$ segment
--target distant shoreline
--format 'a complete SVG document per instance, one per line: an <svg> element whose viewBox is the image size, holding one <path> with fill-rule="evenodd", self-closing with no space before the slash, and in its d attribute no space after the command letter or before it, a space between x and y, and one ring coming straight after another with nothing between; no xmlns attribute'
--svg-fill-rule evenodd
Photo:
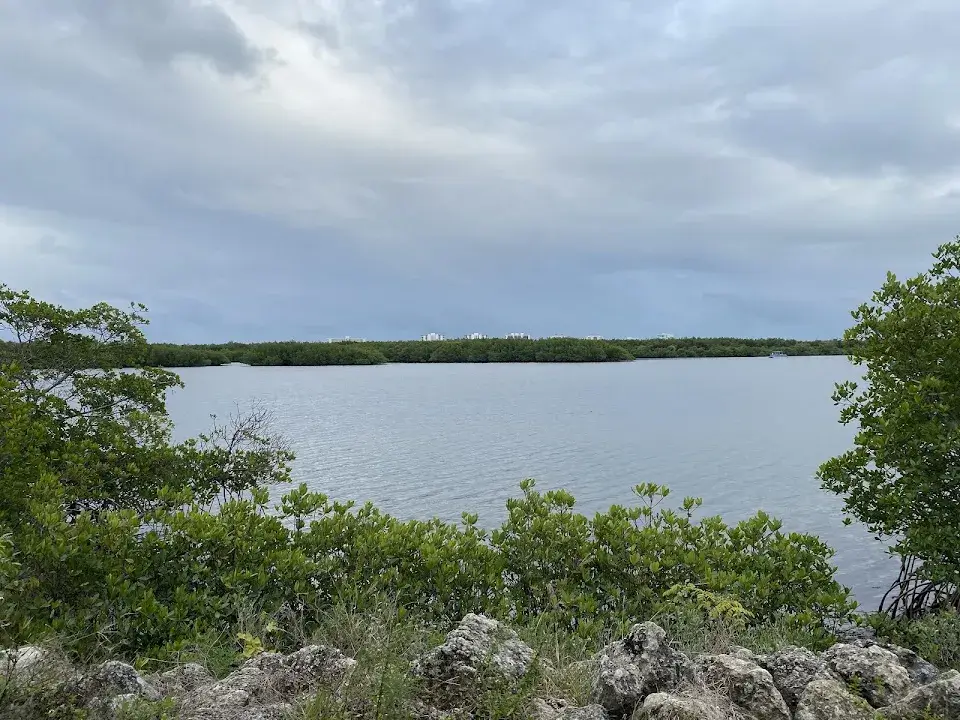
<svg viewBox="0 0 960 720"><path fill-rule="evenodd" d="M235 343L198 345L150 344L146 364L163 367L203 367L239 363L255 366L314 366L448 363L556 363L623 362L641 359L732 357L764 357L779 351L789 356L833 356L847 354L842 340L818 340L709 338L646 339L642 340L557 338L533 339L505 339L493 338L472 340L297 342Z"/></svg>

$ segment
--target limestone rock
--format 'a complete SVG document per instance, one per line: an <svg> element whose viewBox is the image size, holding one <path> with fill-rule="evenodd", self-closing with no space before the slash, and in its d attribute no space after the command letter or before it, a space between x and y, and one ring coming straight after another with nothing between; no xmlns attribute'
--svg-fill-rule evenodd
<svg viewBox="0 0 960 720"><path fill-rule="evenodd" d="M15 680L26 679L36 673L45 663L49 657L48 652L39 646L23 646L15 649L0 651L0 677Z"/></svg>
<svg viewBox="0 0 960 720"><path fill-rule="evenodd" d="M755 652L747 648L736 646L731 646L728 651L724 654L728 655L757 664L761 667L765 667L765 662L768 656L755 653Z"/></svg>
<svg viewBox="0 0 960 720"><path fill-rule="evenodd" d="M163 673L158 676L153 683L159 689L167 695L181 695L204 685L214 683L215 679L207 669L198 663L185 663Z"/></svg>
<svg viewBox="0 0 960 720"><path fill-rule="evenodd" d="M563 710L559 715L558 720L607 720L607 714L602 706L595 704L591 704L580 707L569 707Z"/></svg>
<svg viewBox="0 0 960 720"><path fill-rule="evenodd" d="M827 678L817 678L808 684L800 698L795 715L794 720L873 720L874 712L864 699L851 693L844 684L836 680Z"/></svg>
<svg viewBox="0 0 960 720"><path fill-rule="evenodd" d="M558 699L547 699L537 698L532 701L531 708L531 716L532 720L557 720L560 714L569 705L566 701Z"/></svg>
<svg viewBox="0 0 960 720"><path fill-rule="evenodd" d="M323 684L330 685L340 683L357 662L334 649L323 646L309 646L286 656L275 653L262 653L248 660L239 668L222 680L197 687L182 699L183 717L208 720L237 717L252 720L259 718L267 719L281 716L287 707L284 703L309 690Z"/></svg>
<svg viewBox="0 0 960 720"><path fill-rule="evenodd" d="M896 655L900 663L907 671L912 683L918 687L935 681L940 674L938 668L931 663L925 660L912 650L895 645L886 644L882 646Z"/></svg>
<svg viewBox="0 0 960 720"><path fill-rule="evenodd" d="M514 681L524 676L534 664L535 652L519 639L514 632L497 621L481 615L469 614L447 635L444 643L416 660L412 668L413 673L435 684L452 682L469 684L479 680L484 673L491 672L501 680Z"/></svg>
<svg viewBox="0 0 960 720"><path fill-rule="evenodd" d="M643 703L636 711L633 716L633 720L728 720L729 716L718 707L693 698L680 697L664 693L653 693L646 697Z"/></svg>
<svg viewBox="0 0 960 720"><path fill-rule="evenodd" d="M886 720L911 720L928 716L938 717L947 719L960 718L960 672L952 670L944 673L934 681L918 688L897 702L880 710L879 715Z"/></svg>
<svg viewBox="0 0 960 720"><path fill-rule="evenodd" d="M833 646L822 655L831 670L835 672L852 688L861 695L874 707L878 708L892 703L900 699L913 689L909 673L901 664L896 654L877 645L862 647L856 645L841 643Z"/></svg>
<svg viewBox="0 0 960 720"><path fill-rule="evenodd" d="M90 700L109 704L116 696L128 696L132 698L141 698L151 701L156 701L161 698L160 693L142 678L135 668L125 663L117 661L107 661L98 666L91 672L80 679L78 691L81 696Z"/></svg>
<svg viewBox="0 0 960 720"><path fill-rule="evenodd" d="M807 685L827 669L826 662L809 650L792 646L788 646L778 650L765 658L763 666L771 675L775 685L789 708L795 710L802 694Z"/></svg>
<svg viewBox="0 0 960 720"><path fill-rule="evenodd" d="M671 647L662 628L650 621L633 626L623 640L610 644L599 653L591 698L614 716L629 716L641 701L650 694L674 689L684 682L691 682L696 678L692 662L684 655Z"/></svg>
<svg viewBox="0 0 960 720"><path fill-rule="evenodd" d="M712 688L723 688L732 703L757 720L791 720L790 712L770 673L753 662L729 655L707 655L699 657L697 664L706 685Z"/></svg>

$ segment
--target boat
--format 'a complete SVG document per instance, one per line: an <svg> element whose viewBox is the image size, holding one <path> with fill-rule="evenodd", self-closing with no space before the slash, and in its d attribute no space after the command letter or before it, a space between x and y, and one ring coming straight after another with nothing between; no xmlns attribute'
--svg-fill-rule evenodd
<svg viewBox="0 0 960 720"><path fill-rule="evenodd" d="M774 351L768 356L771 358L783 358L788 357L786 353L782 351Z"/></svg>

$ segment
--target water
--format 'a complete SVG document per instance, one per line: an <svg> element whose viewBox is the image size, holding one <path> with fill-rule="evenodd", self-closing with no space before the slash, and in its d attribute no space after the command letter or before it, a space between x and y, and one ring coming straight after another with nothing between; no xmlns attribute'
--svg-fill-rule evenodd
<svg viewBox="0 0 960 720"><path fill-rule="evenodd" d="M840 499L819 489L815 474L818 464L849 447L854 431L840 425L830 396L834 382L855 378L855 371L843 357L655 360L610 364L391 365L368 367L257 368L249 367L191 368L179 371L188 387L171 395L169 406L180 436L193 435L208 427L212 412L223 418L258 401L272 410L276 428L290 440L297 455L294 478L337 499L369 500L399 517L459 520L462 511L478 512L482 524L494 525L504 517L504 500L517 494L521 479L534 476L542 489L563 487L575 494L580 510L590 513L616 503L632 503L631 487L645 481L667 484L678 499L688 495L703 497L705 511L735 521L762 509L783 519L786 530L814 533L835 548L840 580L851 587L861 603L872 609L896 572L896 565L861 526L843 526Z"/></svg>

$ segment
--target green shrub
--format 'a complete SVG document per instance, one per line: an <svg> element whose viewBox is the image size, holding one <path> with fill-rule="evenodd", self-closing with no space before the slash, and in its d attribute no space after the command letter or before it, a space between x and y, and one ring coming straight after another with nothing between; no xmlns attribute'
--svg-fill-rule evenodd
<svg viewBox="0 0 960 720"><path fill-rule="evenodd" d="M892 543L891 551L902 558L902 574L888 595L883 609L894 615L918 616L931 608L946 606L960 607L960 496L957 492L957 449L960 444L960 238L937 249L931 270L902 282L891 273L869 302L854 310L855 325L844 335L852 349L850 359L864 369L863 381L838 383L833 399L841 408L841 422L858 427L852 449L824 463L818 472L825 488L842 496L847 514L865 524L870 531Z"/></svg>

